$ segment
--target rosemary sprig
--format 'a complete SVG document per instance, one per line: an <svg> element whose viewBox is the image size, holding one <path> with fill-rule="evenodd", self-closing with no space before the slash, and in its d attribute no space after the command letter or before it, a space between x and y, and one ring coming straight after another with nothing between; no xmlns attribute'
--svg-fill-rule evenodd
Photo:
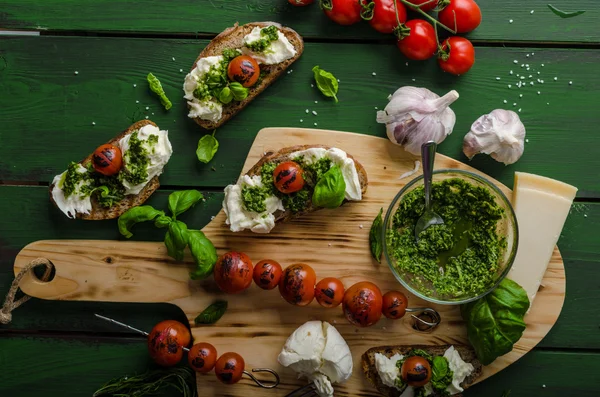
<svg viewBox="0 0 600 397"><path fill-rule="evenodd" d="M164 388L171 387L177 389L183 397L197 397L196 385L194 372L190 368L184 367L174 367L165 369L149 370L142 374L131 376L125 376L111 380L94 393L93 397L103 396L122 397L140 397L154 394Z"/></svg>

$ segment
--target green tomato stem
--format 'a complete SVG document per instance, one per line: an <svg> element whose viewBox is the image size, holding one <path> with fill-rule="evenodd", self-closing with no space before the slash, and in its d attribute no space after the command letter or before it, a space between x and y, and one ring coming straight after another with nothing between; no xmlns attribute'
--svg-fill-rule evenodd
<svg viewBox="0 0 600 397"><path fill-rule="evenodd" d="M453 30L441 23L436 19L431 16L420 8L422 6L428 3L426 3L419 6L415 5L411 3L407 0L398 0L402 3L412 9L413 9L424 17L431 22L434 26L438 25L445 29L453 34L457 34L456 30Z"/></svg>

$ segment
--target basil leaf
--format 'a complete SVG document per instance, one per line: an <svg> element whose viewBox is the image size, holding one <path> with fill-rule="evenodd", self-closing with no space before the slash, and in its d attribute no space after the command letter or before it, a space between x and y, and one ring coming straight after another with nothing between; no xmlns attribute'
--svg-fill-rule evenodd
<svg viewBox="0 0 600 397"><path fill-rule="evenodd" d="M444 391L452 382L453 376L453 372L454 371L450 370L448 360L443 356L434 356L432 362L432 373L431 382L433 389L439 391Z"/></svg>
<svg viewBox="0 0 600 397"><path fill-rule="evenodd" d="M172 107L172 103L170 101L167 97L158 78L157 78L150 72L147 77L148 82L151 90L158 95L160 99L163 106L168 110Z"/></svg>
<svg viewBox="0 0 600 397"><path fill-rule="evenodd" d="M313 192L312 201L315 207L336 208L341 205L345 197L346 184L339 166L334 166L327 171L317 183Z"/></svg>
<svg viewBox="0 0 600 397"><path fill-rule="evenodd" d="M157 210L151 206L147 205L145 206L139 206L131 208L121 215L118 219L118 227L120 234L128 238L132 237L133 235L130 230L134 225L141 222L150 221L154 219L158 216L164 216L165 214L163 211Z"/></svg>
<svg viewBox="0 0 600 397"><path fill-rule="evenodd" d="M563 18L570 18L578 16L586 12L585 10L580 10L572 12L566 12L559 9L550 4L548 4L549 9L555 14L560 17Z"/></svg>
<svg viewBox="0 0 600 397"><path fill-rule="evenodd" d="M169 256L178 260L180 260L176 258L179 256L177 248L175 246L172 235L171 235L170 231L167 231L166 235L165 233L165 238L164 243L167 249L167 253ZM181 257L183 257L183 252L181 252Z"/></svg>
<svg viewBox="0 0 600 397"><path fill-rule="evenodd" d="M489 365L498 357L510 352L515 344L521 337L526 327L523 319L529 307L530 303L526 291L517 283L505 277L496 289L481 299L461 306L461 314L467 325L467 334L470 342L483 365Z"/></svg>
<svg viewBox="0 0 600 397"><path fill-rule="evenodd" d="M338 82L336 78L330 73L322 70L318 65L313 67L314 78L316 82L318 89L327 97L333 97L336 103L339 102L336 95L338 91Z"/></svg>
<svg viewBox="0 0 600 397"><path fill-rule="evenodd" d="M377 262L381 263L382 247L381 235L382 233L382 215L383 209L379 209L381 210L373 222L370 230L369 235L370 248L372 256Z"/></svg>
<svg viewBox="0 0 600 397"><path fill-rule="evenodd" d="M167 246L168 254L172 257L178 261L182 261L184 256L184 250L187 245L188 239L188 230L186 224L180 221L174 221L169 224L168 231L165 238L165 243Z"/></svg>
<svg viewBox="0 0 600 397"><path fill-rule="evenodd" d="M190 273L190 278L194 280L204 279L211 275L217 260L217 253L215 248L211 241L204 235L204 233L198 230L188 230L188 244L193 258L196 264L196 269Z"/></svg>
<svg viewBox="0 0 600 397"><path fill-rule="evenodd" d="M213 132L213 135L205 135L199 140L198 145L196 152L197 157L200 162L207 163L211 161L218 150L219 144L215 137Z"/></svg>
<svg viewBox="0 0 600 397"><path fill-rule="evenodd" d="M226 104L230 103L233 99L233 94L230 88L228 87L224 87L220 92L218 96L218 100L224 104Z"/></svg>
<svg viewBox="0 0 600 397"><path fill-rule="evenodd" d="M199 201L203 199L203 195L199 191L195 190L187 190L183 191L177 191L170 194L168 198L168 203L169 209L173 215L173 218L188 210L189 208L193 206Z"/></svg>
<svg viewBox="0 0 600 397"><path fill-rule="evenodd" d="M228 305L227 301L219 300L210 305L198 315L195 319L195 324L213 324L217 322L224 314L227 309Z"/></svg>
<svg viewBox="0 0 600 397"><path fill-rule="evenodd" d="M233 82L229 84L233 97L236 101L240 101L247 98L249 90L248 89L238 82Z"/></svg>
<svg viewBox="0 0 600 397"><path fill-rule="evenodd" d="M164 215L162 215L155 219L154 225L159 228L163 228L168 226L173 220L171 217Z"/></svg>

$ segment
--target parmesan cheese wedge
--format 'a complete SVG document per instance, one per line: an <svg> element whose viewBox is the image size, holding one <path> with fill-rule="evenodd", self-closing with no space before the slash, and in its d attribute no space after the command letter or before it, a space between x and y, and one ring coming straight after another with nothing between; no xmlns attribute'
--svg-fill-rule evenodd
<svg viewBox="0 0 600 397"><path fill-rule="evenodd" d="M513 265L507 277L522 286L526 291L530 301L530 308L537 293L551 258L555 246L558 240L578 189L573 186L545 177L516 171L513 193L513 204L519 228L519 245Z"/></svg>

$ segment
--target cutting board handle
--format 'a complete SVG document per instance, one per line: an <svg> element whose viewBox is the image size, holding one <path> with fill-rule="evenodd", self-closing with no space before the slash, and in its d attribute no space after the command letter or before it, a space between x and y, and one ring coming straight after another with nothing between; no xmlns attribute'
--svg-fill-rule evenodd
<svg viewBox="0 0 600 397"><path fill-rule="evenodd" d="M55 276L49 281L45 282L39 279L31 269L21 280L20 286L24 293L31 296L44 299L122 302L170 302L190 296L192 288L189 280L189 271L194 265L190 257L182 263L176 262L168 256L163 243L92 240L47 240L32 243L23 248L15 259L14 268L15 276L34 259L41 258L47 259L55 266Z"/></svg>

